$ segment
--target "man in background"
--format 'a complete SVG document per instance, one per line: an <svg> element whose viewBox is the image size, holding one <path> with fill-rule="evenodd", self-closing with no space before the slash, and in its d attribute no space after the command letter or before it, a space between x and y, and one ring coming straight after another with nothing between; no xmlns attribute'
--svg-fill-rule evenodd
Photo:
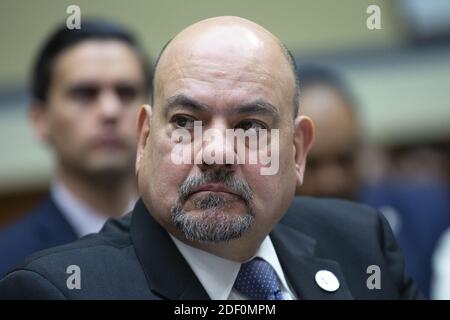
<svg viewBox="0 0 450 320"><path fill-rule="evenodd" d="M297 189L297 194L313 196L342 198L352 200L356 199L359 191L359 177L356 165L356 158L360 144L360 129L352 97L340 78L330 70L316 66L309 66L300 69L301 91L301 114L309 116L313 119L316 131L315 140L310 152L307 163L308 168L305 172L304 184Z"/></svg>
<svg viewBox="0 0 450 320"><path fill-rule="evenodd" d="M438 182L422 182L400 174L397 170L390 168L388 156L381 154L375 156L362 153L362 134L358 113L358 105L342 78L331 70L317 66L306 66L300 69L300 77L302 85L301 106L301 114L311 117L315 125L315 140L308 157L303 186L297 188L297 194L313 196L342 198L363 202L377 208L384 214L395 234L400 247L404 253L407 273L412 276L423 293L429 296L431 272L431 258L439 237L450 223L448 189Z"/></svg>
<svg viewBox="0 0 450 320"><path fill-rule="evenodd" d="M55 174L48 197L32 212L15 224L0 232L0 275L5 274L7 270L33 252L72 241L87 234L99 231L108 217L119 217L133 206L137 197L134 174L134 165L136 149L135 124L138 107L148 101L151 78L150 67L134 36L123 27L107 21L92 20L84 21L80 30L68 30L65 25L57 29L44 45L36 60L32 75L32 103L30 113L35 135L52 150L56 163Z"/></svg>

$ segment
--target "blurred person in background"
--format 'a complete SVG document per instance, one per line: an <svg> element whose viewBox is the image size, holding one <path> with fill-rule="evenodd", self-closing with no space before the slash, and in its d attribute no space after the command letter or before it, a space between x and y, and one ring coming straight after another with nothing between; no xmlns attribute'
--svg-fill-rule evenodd
<svg viewBox="0 0 450 320"><path fill-rule="evenodd" d="M300 99L301 107L301 114L311 117L314 123L316 134L314 142L307 160L308 169L305 173L304 185L297 189L297 194L313 196L342 198L350 200L356 199L359 191L359 179L356 167L356 158L360 143L360 130L353 99L337 74L325 68L310 65L300 69L301 93Z"/></svg>
<svg viewBox="0 0 450 320"><path fill-rule="evenodd" d="M433 276L431 286L431 298L442 300L450 300L450 226L442 235L439 240L437 247L433 255L432 265L433 271ZM441 153L445 159L445 163L444 167L447 174L447 186L450 186L450 138L448 138L446 142L440 144ZM448 196L450 199L450 188L447 188L448 192ZM448 213L450 216L450 209Z"/></svg>
<svg viewBox="0 0 450 320"><path fill-rule="evenodd" d="M311 117L315 125L316 133L314 142L307 160L307 168L303 185L297 189L297 194L322 197L332 197L357 200L378 208L385 216L389 222L405 255L407 273L412 276L423 293L429 296L431 272L431 258L438 239L446 227L450 225L449 212L448 187L432 179L413 179L399 172L397 161L392 163L386 154L374 152L370 154L364 150L376 150L363 144L362 133L358 115L358 108L354 98L343 79L335 71L319 66L306 66L300 69L300 76L302 87L300 113ZM377 172L376 178L365 179L373 173L363 172L370 167L370 171ZM417 175L423 177L425 173Z"/></svg>
<svg viewBox="0 0 450 320"><path fill-rule="evenodd" d="M432 265L433 269L433 274L431 286L430 291L430 295L432 299L441 300L450 300L450 227L441 237L439 241L436 249L433 255Z"/></svg>
<svg viewBox="0 0 450 320"><path fill-rule="evenodd" d="M52 34L37 57L32 74L32 103L30 113L34 134L52 150L56 163L55 174L48 197L33 211L22 219L0 232L0 275L5 274L7 270L33 252L72 241L82 236L99 231L108 217L118 217L131 209L137 197L134 170L136 147L135 123L138 107L149 100L151 81L151 71L150 66L134 36L125 28L112 22L101 20L84 20L81 29L68 30L64 24Z"/></svg>
<svg viewBox="0 0 450 320"><path fill-rule="evenodd" d="M385 178L376 184L365 183L361 192L361 200L380 209L389 221L397 237L399 245L403 250L406 261L406 268L424 294L432 298L436 298L431 287L431 280L439 277L440 264L449 258L438 259L438 252L445 252L445 245L439 243L445 231L450 225L450 190L446 177L448 172L445 168L444 155L439 145L431 141L422 141L420 142L400 143L387 149L391 160L391 166ZM450 265L446 264L446 269L450 271Z"/></svg>

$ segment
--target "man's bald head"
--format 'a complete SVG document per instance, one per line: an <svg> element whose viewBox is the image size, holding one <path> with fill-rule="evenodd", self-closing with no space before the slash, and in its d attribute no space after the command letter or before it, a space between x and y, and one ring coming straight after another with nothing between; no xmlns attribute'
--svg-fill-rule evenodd
<svg viewBox="0 0 450 320"><path fill-rule="evenodd" d="M155 74L154 78L152 78L151 95L151 104L154 105L155 86L158 76L158 67L162 58L173 43L178 40L193 34L197 35L202 32L207 32L208 28L221 27L241 28L255 31L269 39L277 45L289 67L293 77L295 90L293 101L294 118L298 113L300 93L300 82L298 76L297 68L295 60L291 52L281 41L268 31L260 26L253 22L239 17L227 16L223 17L219 17L207 19L190 26L181 32L174 38L168 41L163 47L157 58L154 68Z"/></svg>

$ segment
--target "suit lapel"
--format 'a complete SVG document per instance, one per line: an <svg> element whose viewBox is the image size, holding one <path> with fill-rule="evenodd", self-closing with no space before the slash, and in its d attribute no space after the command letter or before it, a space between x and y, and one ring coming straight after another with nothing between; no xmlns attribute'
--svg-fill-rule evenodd
<svg viewBox="0 0 450 320"><path fill-rule="evenodd" d="M167 233L153 218L146 208L141 199L140 199L133 210L131 226L131 235L138 259L142 266L150 289L157 295L166 299L188 299L193 300L198 299L205 300L209 299L209 297L201 284Z"/></svg>
<svg viewBox="0 0 450 320"><path fill-rule="evenodd" d="M331 260L317 257L314 252L316 241L312 238L294 229L279 223L270 235L278 256L280 262L289 282L293 288L299 299L314 299L318 300L337 299L353 299L338 262ZM321 270L327 270L331 272L338 278L340 285L337 291L333 292L329 292L322 289L317 283L315 279L316 273Z"/></svg>

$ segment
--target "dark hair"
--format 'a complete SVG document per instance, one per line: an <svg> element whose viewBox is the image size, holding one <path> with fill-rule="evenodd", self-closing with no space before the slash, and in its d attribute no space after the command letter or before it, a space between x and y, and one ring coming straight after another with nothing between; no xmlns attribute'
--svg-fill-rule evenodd
<svg viewBox="0 0 450 320"><path fill-rule="evenodd" d="M31 77L32 99L42 102L47 101L48 92L51 81L55 61L63 51L83 41L90 40L115 40L120 41L128 45L135 50L141 62L144 76L146 84L145 87L147 94L151 94L151 85L153 74L148 60L133 34L124 27L118 24L108 21L97 19L91 19L87 20L83 20L80 29L68 29L65 24L60 25L50 36L43 46L35 62Z"/></svg>
<svg viewBox="0 0 450 320"><path fill-rule="evenodd" d="M295 84L295 93L293 102L294 110L293 109L294 114L293 115L294 119L296 118L299 110L299 105L301 85L297 65L294 57L290 50L281 42L280 42L283 54L284 54L290 66L294 76Z"/></svg>
<svg viewBox="0 0 450 320"><path fill-rule="evenodd" d="M294 117L295 118L298 112L299 105L300 91L300 82L298 74L297 66L294 57L288 48L280 41L279 44L282 52L290 66L293 73L294 78L295 82L295 93L293 101ZM171 43L172 39L170 39L163 47L157 57L154 68L155 73L161 57L170 43ZM153 76L151 84L151 104L153 108L154 86L154 82L155 78Z"/></svg>
<svg viewBox="0 0 450 320"><path fill-rule="evenodd" d="M319 85L328 87L333 89L337 91L340 96L345 99L349 107L351 107L353 112L356 104L355 99L352 93L351 93L347 84L337 71L323 66L315 65L305 65L300 67L299 75L299 79L301 84L301 91L309 87L317 86Z"/></svg>
<svg viewBox="0 0 450 320"><path fill-rule="evenodd" d="M166 42L166 43L162 48L157 57L153 68L154 72L154 77L152 78L151 85L150 90L151 88L151 95L150 99L151 103L151 107L153 108L154 100L154 94L155 82L154 84L156 72L159 62L162 56L166 49L169 45L171 43L172 39Z"/></svg>

